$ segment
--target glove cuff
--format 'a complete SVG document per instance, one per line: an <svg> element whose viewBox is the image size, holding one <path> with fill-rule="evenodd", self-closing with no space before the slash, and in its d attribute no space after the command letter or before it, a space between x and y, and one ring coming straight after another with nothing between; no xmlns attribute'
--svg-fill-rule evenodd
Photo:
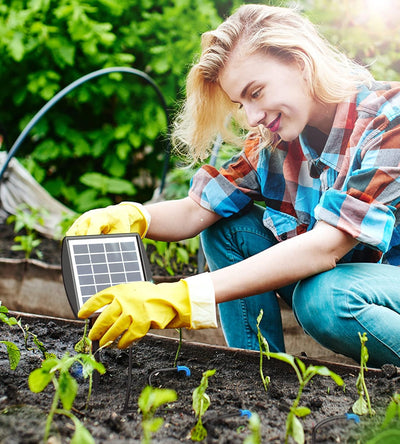
<svg viewBox="0 0 400 444"><path fill-rule="evenodd" d="M145 206L139 203L135 202L122 202L118 205L129 205L135 207L145 219L146 225L145 229L143 233L141 233L141 238L145 237L148 231L151 221L151 216L149 212L145 207Z"/></svg>
<svg viewBox="0 0 400 444"><path fill-rule="evenodd" d="M211 278L208 273L204 273L184 279L188 287L191 312L191 329L213 328L217 328L216 306L215 301L215 292Z"/></svg>

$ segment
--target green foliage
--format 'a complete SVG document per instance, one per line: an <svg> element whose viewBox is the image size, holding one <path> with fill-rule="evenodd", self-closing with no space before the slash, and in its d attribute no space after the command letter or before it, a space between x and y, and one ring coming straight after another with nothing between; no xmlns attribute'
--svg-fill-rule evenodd
<svg viewBox="0 0 400 444"><path fill-rule="evenodd" d="M21 330L24 337L24 345L26 350L35 351L39 351L42 355L44 360L55 355L48 353L43 343L38 339L37 335L31 332L28 325L23 326L21 321L12 316L10 318L8 315L9 309L3 305L2 306L0 300L0 321L10 326L10 327L17 326ZM15 370L20 360L20 351L17 345L9 341L0 341L2 343L6 346L8 354L11 369ZM33 346L30 345L30 339L32 340Z"/></svg>
<svg viewBox="0 0 400 444"><path fill-rule="evenodd" d="M208 370L203 373L201 381L198 387L194 391L192 397L192 403L193 409L197 418L197 422L191 431L190 438L194 441L200 441L204 440L207 436L207 431L203 425L202 421L202 417L209 407L211 402L209 396L205 393L208 387L208 378L214 375L216 371L215 369L211 370Z"/></svg>
<svg viewBox="0 0 400 444"><path fill-rule="evenodd" d="M150 245L154 247L153 251L149 255L150 262L158 265L166 270L168 274L173 275L182 273L183 266L188 265L195 269L197 264L196 259L196 255L199 248L199 236L193 238L177 242L170 242L156 241L146 238L142 240L148 251Z"/></svg>
<svg viewBox="0 0 400 444"><path fill-rule="evenodd" d="M70 373L71 367L75 364L82 365L82 374L84 378L92 378L92 375L95 370L102 374L106 372L103 364L97 362L93 355L81 353L71 356L66 352L63 357L59 359L55 356L45 359L42 363L41 367L32 371L29 376L28 381L30 390L35 393L41 392L51 383L53 384L55 391L51 407L46 422L44 437L44 443L48 440L53 419L55 414L62 414L72 419L75 425L75 432L72 438L71 442L90 444L95 443L90 434L75 416L71 412L72 407L78 391L78 384L76 380ZM61 401L62 409L57 408Z"/></svg>
<svg viewBox="0 0 400 444"><path fill-rule="evenodd" d="M157 432L164 422L162 418L158 417L154 417L156 410L161 406L167 403L174 402L177 398L177 394L174 390L166 389L154 388L150 386L146 386L142 391L138 401L139 409L142 414L142 424L143 435L142 444L150 444L152 435L153 433Z"/></svg>
<svg viewBox="0 0 400 444"><path fill-rule="evenodd" d="M1 59L0 78L2 85L8 85L0 90L0 101L6 105L0 113L0 120L8 148L39 109L60 90L83 76L98 69L115 66L131 66L150 75L160 88L171 113L177 105L177 99L183 87L188 66L200 47L200 34L221 21L212 2L208 0L96 0L45 0L27 1L13 0L0 6ZM166 113L155 90L141 78L128 74L113 73L90 80L71 92L53 107L34 127L19 154L26 159L24 164L52 195L79 212L130 198L142 202L149 199L161 173L167 132Z"/></svg>
<svg viewBox="0 0 400 444"><path fill-rule="evenodd" d="M375 413L371 406L371 403L365 379L365 371L367 371L367 364L369 357L368 349L365 345L368 339L365 331L362 336L359 332L359 336L361 344L360 369L359 374L356 382L356 386L359 397L355 402L352 407L353 412L359 415L364 415L368 414L372 417Z"/></svg>
<svg viewBox="0 0 400 444"><path fill-rule="evenodd" d="M34 252L38 258L42 259L42 253L39 249L41 242L35 229L35 226L44 224L44 219L45 211L40 208L33 208L25 204L20 204L16 210L14 215L10 215L7 219L7 223L10 224L14 223L14 232L17 233L24 229L25 233L15 237L14 240L16 244L10 248L14 251L24 251L26 259L30 258Z"/></svg>
<svg viewBox="0 0 400 444"><path fill-rule="evenodd" d="M11 370L15 370L20 360L20 351L17 345L9 341L1 340L0 339L0 343L4 344L6 347L8 355L10 368ZM9 317L8 314L9 310L3 305L2 305L0 300L0 321L6 324L11 327L18 324L17 318L13 317Z"/></svg>

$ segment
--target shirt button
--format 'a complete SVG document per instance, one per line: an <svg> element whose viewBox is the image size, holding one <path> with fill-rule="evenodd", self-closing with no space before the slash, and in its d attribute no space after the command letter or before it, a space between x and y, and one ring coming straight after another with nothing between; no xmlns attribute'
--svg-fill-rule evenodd
<svg viewBox="0 0 400 444"><path fill-rule="evenodd" d="M282 233L280 237L282 241L283 239L283 241L286 240L287 240L287 233Z"/></svg>

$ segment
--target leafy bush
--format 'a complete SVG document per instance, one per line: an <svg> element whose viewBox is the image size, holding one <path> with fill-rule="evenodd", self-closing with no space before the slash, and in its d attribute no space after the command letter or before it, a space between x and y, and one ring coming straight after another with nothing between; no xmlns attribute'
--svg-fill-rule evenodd
<svg viewBox="0 0 400 444"><path fill-rule="evenodd" d="M144 72L154 80L162 92L169 109L164 109L155 90L141 79L125 74L115 73L92 79L72 91L39 120L18 154L25 159L25 165L40 182L57 198L75 210L81 211L129 198L140 201L149 199L161 174L167 129L166 114L173 112L180 92L183 86L188 65L199 48L199 34L221 22L210 0L29 0L13 0L0 6L0 52L2 60L0 71L1 84L0 99L5 106L0 110L0 131L4 136L7 149L33 116L59 91L84 75L102 68L117 66L129 66Z"/></svg>

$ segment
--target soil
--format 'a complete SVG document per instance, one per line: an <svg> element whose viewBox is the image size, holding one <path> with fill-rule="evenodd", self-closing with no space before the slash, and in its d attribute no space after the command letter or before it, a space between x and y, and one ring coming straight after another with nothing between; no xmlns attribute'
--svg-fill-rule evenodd
<svg viewBox="0 0 400 444"><path fill-rule="evenodd" d="M261 417L262 442L284 442L286 416L297 394L298 381L290 366L277 360L264 361L264 373L272 378L269 389L265 392L260 378L259 353L197 344L183 341L177 364L190 368L190 377L181 371L154 373L150 383L155 387L174 389L178 395L178 400L158 409L156 414L164 419L164 424L154 435L154 439L161 443L191 442L189 434L196 421L192 408L192 392L199 385L203 371L216 369L215 375L209 378L209 386L206 392L210 398L211 404L203 419L208 435L206 443L242 443L249 432L247 418L238 416L239 409L247 409ZM129 351L112 348L100 351L100 361L106 366L106 373L98 378L88 409L84 408L88 386L87 380L78 379L79 389L73 412L90 432L96 443L139 443L141 439L141 415L138 411L138 396L148 383L150 373L156 370L173 367L178 341L170 338L148 335L132 347L132 380L130 388L127 382ZM351 411L351 406L358 397L356 389L357 367L329 363L329 368L342 376L346 386L345 390L328 377L316 376L304 391L300 405L310 407L311 414L302 419L307 442L331 443L352 442L365 438L366 430L377 426L392 395L400 390L400 376L396 367L388 366L381 370L368 370L366 381L372 404L379 415L372 418L362 417L360 425L342 418L317 430L315 440L311 439L313 428L322 420ZM10 370L5 347L0 347L0 444L30 444L42 442L46 415L49 410L54 392L51 383L42 393L33 393L29 390L27 380L29 373L41 365L41 354L24 348L23 338L18 328L0 324L0 339L16 342L22 353L21 360L15 371ZM48 351L60 357L67 352L72 353L74 345L82 336L84 322L76 321L68 322L47 318L28 316L20 319L44 343ZM56 415L50 443L69 443L74 429L72 422L62 415ZM311 360L303 358L305 365L313 364ZM222 418L227 414L235 414L230 418Z"/></svg>
<svg viewBox="0 0 400 444"><path fill-rule="evenodd" d="M210 378L207 390L211 403L203 419L209 436L202 442L213 444L243 443L250 431L246 417L239 417L239 408L259 414L261 421L261 442L283 443L285 439L285 420L297 393L298 383L296 375L290 366L279 361L264 359L263 372L271 378L270 388L265 392L259 371L259 353L190 342L184 339L177 364L190 368L191 376L187 377L184 372L168 371L153 374L151 382L154 387L173 388L178 394L177 401L159 408L156 415L164 419L164 424L154 435L154 440L164 444L190 442L190 430L197 423L192 407L192 393L199 384L204 371L216 368L216 374ZM131 384L128 388L129 351L112 348L100 351L99 358L106 368L106 374L96 377L97 382L87 409L84 408L89 382L78 377L79 391L72 411L89 431L97 444L124 444L141 442L142 436L141 423L142 417L138 410L138 397L149 381L149 374L160 369L173 367L178 344L176 339L150 334L132 346ZM305 364L324 365L344 378L345 388L338 387L330 377L315 376L304 390L300 405L308 407L312 413L301 419L305 432L306 443L366 443L380 425L385 410L393 394L400 391L400 369L389 365L380 370L368 369L366 380L373 407L379 414L371 418L364 416L359 424L343 418L358 397L356 384L359 368L353 365L345 365L300 357ZM28 374L41 365L41 354L35 349L26 350L20 329L0 323L0 341L13 341L21 351L21 359L17 369L11 371L5 346L0 345L0 444L33 444L43 442L44 424L55 392L51 384L41 393L30 392L28 385ZM83 322L28 315L15 314L44 344L47 350L60 357L67 353L73 354L74 345L83 335ZM70 443L74 430L72 421L58 414L54 421L51 438L49 444ZM59 264L60 243L44 238L41 245L45 262ZM14 235L9 226L0 226L0 256L9 256ZM320 422L335 416L339 417L326 425ZM20 252L12 252L14 258L24 257ZM152 272L166 274L161 268ZM231 418L223 418L227 414L233 414ZM386 444L390 441L379 441Z"/></svg>

